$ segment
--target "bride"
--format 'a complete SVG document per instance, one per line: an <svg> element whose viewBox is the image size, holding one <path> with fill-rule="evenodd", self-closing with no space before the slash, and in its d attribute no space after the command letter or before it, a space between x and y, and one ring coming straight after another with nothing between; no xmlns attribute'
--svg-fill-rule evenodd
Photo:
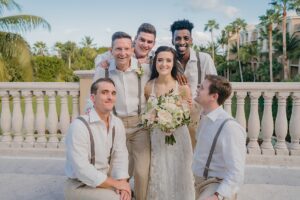
<svg viewBox="0 0 300 200"><path fill-rule="evenodd" d="M187 126L185 125L176 129L173 134L176 140L176 143L172 145L165 144L165 134L161 132L158 128L154 128L151 133L151 155L150 178L148 189L147 200L194 200L195 198L193 173L191 169L192 161L192 149L191 142ZM152 71L150 80L145 87L145 96L148 101L170 92L171 90L175 95L179 95L183 100L190 101L191 99L191 95L190 88L186 85L179 85L176 79L177 72L176 65L176 52L172 47L162 46L156 50L152 68Z"/></svg>

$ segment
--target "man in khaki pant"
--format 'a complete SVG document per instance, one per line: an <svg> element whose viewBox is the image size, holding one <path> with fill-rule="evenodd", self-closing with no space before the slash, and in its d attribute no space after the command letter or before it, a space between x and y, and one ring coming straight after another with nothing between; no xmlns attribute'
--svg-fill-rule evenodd
<svg viewBox="0 0 300 200"><path fill-rule="evenodd" d="M94 104L93 108L86 114L75 119L70 126L65 140L66 146L66 162L65 171L68 178L65 184L64 196L66 200L131 200L131 189L127 181L129 177L128 172L128 152L126 146L126 138L124 125L121 121L111 113L113 109L116 97L116 91L113 80L106 78L102 78L93 83L91 87L91 98Z"/></svg>
<svg viewBox="0 0 300 200"><path fill-rule="evenodd" d="M240 186L242 185L244 176L245 161L246 153L246 134L245 129L228 114L222 107L222 105L231 93L231 85L225 78L214 75L206 75L204 82L198 86L196 99L194 100L202 106L203 110L201 118L201 125L197 132L197 140L192 167L195 178L195 187L197 200L216 200L221 199L232 200L236 199L236 195Z"/></svg>
<svg viewBox="0 0 300 200"><path fill-rule="evenodd" d="M111 53L114 59L114 63L110 63L108 70L97 66L94 78L95 80L101 77L109 77L116 83L117 97L117 101L114 110L115 115L122 119L123 122L126 129L127 146L129 154L129 175L134 177L135 187L134 193L137 200L146 200L150 165L150 137L149 132L139 127L139 119L146 102L144 95L144 87L150 77L150 71L149 64L140 64L137 59L133 57L133 52L132 39L127 33L121 32L115 32L112 37L112 46Z"/></svg>

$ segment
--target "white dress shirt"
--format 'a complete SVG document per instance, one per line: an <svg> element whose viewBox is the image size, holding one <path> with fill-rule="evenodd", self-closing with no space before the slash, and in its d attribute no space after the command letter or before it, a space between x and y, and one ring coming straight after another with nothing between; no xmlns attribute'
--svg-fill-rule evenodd
<svg viewBox="0 0 300 200"><path fill-rule="evenodd" d="M95 166L90 163L91 153L91 148L89 132L85 125L79 119L75 119L70 126L65 140L66 148L66 157L65 174L70 178L79 180L88 186L95 187L103 183L107 179L110 166L109 167L108 159L110 155L110 151L112 146L112 128L115 127L115 135L111 159L111 176L115 179L122 179L129 178L128 171L128 153L126 145L126 140L125 129L120 119L111 114L110 117L110 126L108 132L106 127L105 122L101 120L94 108L92 108L88 115L83 115L90 127L94 138L95 156Z"/></svg>
<svg viewBox="0 0 300 200"><path fill-rule="evenodd" d="M131 60L131 66L124 72L117 69L115 65L109 65L109 76L114 82L116 86L117 96L117 100L115 106L116 111L118 116L123 117L134 116L138 114L139 97L138 92L138 76L136 72L138 65L138 60L132 57ZM144 94L144 88L146 84L150 78L150 73L151 73L150 69L149 64L143 64L140 66L144 69L144 73L141 78L141 107L143 112L146 102ZM97 79L105 77L105 71L102 67L97 67L95 70L95 74L93 80L94 81L98 80Z"/></svg>
<svg viewBox="0 0 300 200"><path fill-rule="evenodd" d="M244 128L239 124L236 121L230 120L224 126L220 134L213 154L208 173L208 177L217 177L223 179L217 190L217 192L223 196L228 198L237 192L240 186L243 182L244 176L245 161L246 153L246 133ZM213 140L219 127L224 120L228 118L233 118L228 113L224 111L221 106L206 115L203 115L199 129L197 132L197 142L194 154L193 164L192 166L193 172L196 176L203 177L204 169L206 164Z"/></svg>
<svg viewBox="0 0 300 200"><path fill-rule="evenodd" d="M185 69L184 74L187 78L188 79L192 94L193 100L196 96L196 91L198 83L198 73L197 60L196 53L191 47L190 49L190 57L186 65ZM200 59L201 75L201 80L203 81L205 77L205 75L210 74L218 75L213 61L210 55L206 53L200 52L199 55Z"/></svg>

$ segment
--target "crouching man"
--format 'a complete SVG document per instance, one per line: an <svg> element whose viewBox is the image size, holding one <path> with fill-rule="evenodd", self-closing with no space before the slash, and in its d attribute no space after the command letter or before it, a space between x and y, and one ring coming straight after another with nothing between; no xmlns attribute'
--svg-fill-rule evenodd
<svg viewBox="0 0 300 200"><path fill-rule="evenodd" d="M235 199L238 191L243 182L244 176L246 149L246 134L245 129L226 112L223 110L222 105L231 93L231 85L225 78L214 75L206 75L204 82L198 86L196 100L203 108L203 114L201 117L201 125L197 132L197 141L192 168L195 176L196 198L198 200L216 200L220 199L233 200Z"/></svg>
<svg viewBox="0 0 300 200"><path fill-rule="evenodd" d="M65 185L65 199L70 200L82 199L89 200L131 200L131 190L127 180L129 178L128 171L128 153L126 145L126 138L125 129L121 120L113 115L112 112L116 99L116 91L114 82L108 78L101 78L94 82L91 87L91 99L94 104L94 106L89 113L79 117L73 121L69 128L65 141L66 145L66 162L65 171L68 178Z"/></svg>

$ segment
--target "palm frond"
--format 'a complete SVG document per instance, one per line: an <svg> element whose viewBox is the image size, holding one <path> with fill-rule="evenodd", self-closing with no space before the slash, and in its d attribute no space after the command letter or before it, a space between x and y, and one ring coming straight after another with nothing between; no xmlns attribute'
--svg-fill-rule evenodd
<svg viewBox="0 0 300 200"><path fill-rule="evenodd" d="M21 11L21 8L19 4L18 4L13 0L0 0L0 15L2 15L5 10L15 10L15 9L19 11Z"/></svg>
<svg viewBox="0 0 300 200"><path fill-rule="evenodd" d="M47 21L40 17L31 15L16 15L12 16L0 17L0 30L4 31L13 32L23 32L30 31L38 27L41 27L46 29L50 31L51 30L51 26L50 25Z"/></svg>

